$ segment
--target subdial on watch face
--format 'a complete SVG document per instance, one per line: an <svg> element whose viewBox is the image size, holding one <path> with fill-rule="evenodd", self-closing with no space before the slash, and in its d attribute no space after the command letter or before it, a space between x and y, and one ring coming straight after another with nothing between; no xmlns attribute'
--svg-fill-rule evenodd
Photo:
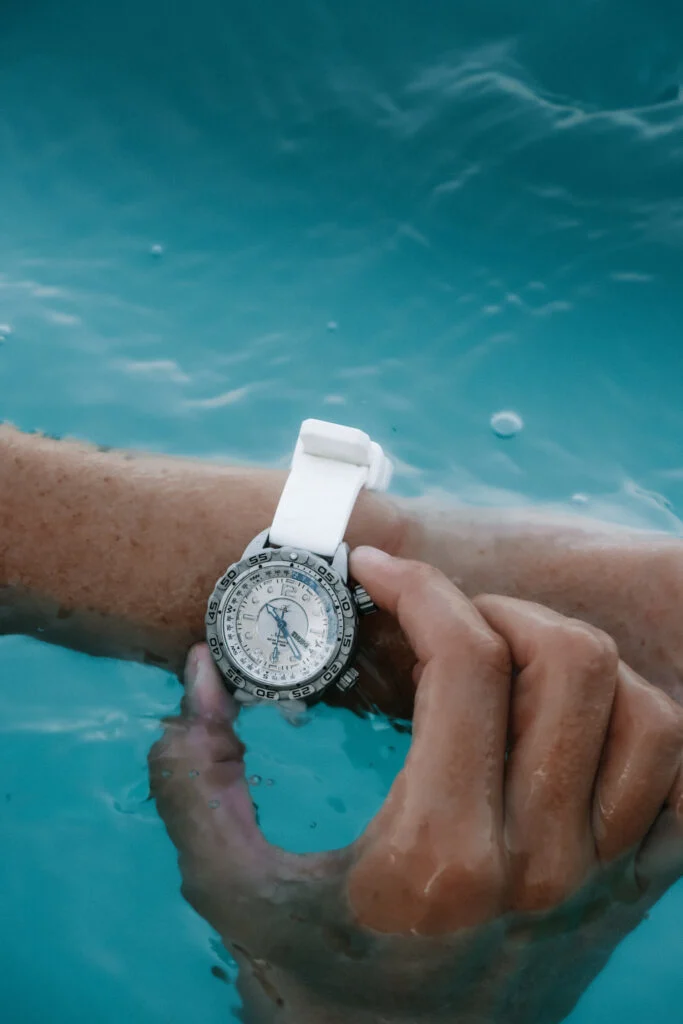
<svg viewBox="0 0 683 1024"><path fill-rule="evenodd" d="M338 633L339 619L331 597L323 586L305 571L282 566L256 570L248 575L237 588L224 615L225 639L232 657L240 669L259 681L274 687L300 685L321 672L334 653L339 641Z"/></svg>

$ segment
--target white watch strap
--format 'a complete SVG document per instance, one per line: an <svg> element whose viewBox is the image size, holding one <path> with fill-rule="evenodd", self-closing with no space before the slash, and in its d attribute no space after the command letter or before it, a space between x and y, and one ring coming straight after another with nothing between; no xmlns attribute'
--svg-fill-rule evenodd
<svg viewBox="0 0 683 1024"><path fill-rule="evenodd" d="M362 488L381 491L386 490L391 479L393 467L380 446L361 430L310 418L302 423L291 467L269 534L270 544L305 549L326 557L332 557L343 539L354 505Z"/></svg>

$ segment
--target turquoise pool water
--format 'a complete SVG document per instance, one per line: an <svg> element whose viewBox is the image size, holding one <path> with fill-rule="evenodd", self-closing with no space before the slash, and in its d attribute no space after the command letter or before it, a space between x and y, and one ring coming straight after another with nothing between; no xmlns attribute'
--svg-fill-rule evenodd
<svg viewBox="0 0 683 1024"><path fill-rule="evenodd" d="M347 3L125 0L105 5L76 0L8 1L0 15L0 415L22 426L161 451L275 462L283 459L303 415L361 424L389 447L398 461L397 488L404 493L444 492L485 504L551 503L679 532L683 497L683 361L681 356L683 197L682 9L670 0L576 0L572 3L386 0ZM206 927L180 899L174 851L146 798L145 757L160 718L178 703L176 681L149 668L88 659L17 638L0 641L1 833L0 1014L2 1022L216 1024L238 1019L232 967ZM372 815L400 762L406 743L377 724L325 709L298 731L263 711L248 716L249 772L264 780L253 792L270 837L303 850L348 843ZM571 1018L575 1023L677 1021L683 1017L683 888L677 887L623 946ZM493 413L516 409L525 427L504 443L489 428Z"/></svg>

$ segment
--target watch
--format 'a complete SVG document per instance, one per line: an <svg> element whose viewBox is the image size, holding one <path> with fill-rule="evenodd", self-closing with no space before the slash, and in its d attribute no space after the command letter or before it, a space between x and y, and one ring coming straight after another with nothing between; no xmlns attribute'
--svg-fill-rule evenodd
<svg viewBox="0 0 683 1024"><path fill-rule="evenodd" d="M361 430L309 418L302 423L291 467L271 526L253 539L238 562L230 566L218 580L208 602L206 617L207 643L228 687L243 703L298 700L313 703L334 685L344 692L356 683L359 674L353 665L359 634L359 616L376 610L364 588L350 584L348 573L348 547L343 538L360 489L385 490L391 479L392 465L380 446Z"/></svg>

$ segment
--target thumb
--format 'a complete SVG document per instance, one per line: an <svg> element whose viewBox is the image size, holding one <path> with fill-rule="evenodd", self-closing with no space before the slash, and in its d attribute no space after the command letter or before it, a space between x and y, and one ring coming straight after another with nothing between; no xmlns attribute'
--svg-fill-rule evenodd
<svg viewBox="0 0 683 1024"><path fill-rule="evenodd" d="M258 828L253 805L245 777L244 747L232 728L238 711L235 701L226 691L206 645L201 644L191 650L185 670L186 690L181 716L166 721L164 734L151 750L149 757L150 787L160 815L179 854L179 861L187 893L192 903L203 897L197 890L213 890L261 873L271 849Z"/></svg>
<svg viewBox="0 0 683 1024"><path fill-rule="evenodd" d="M232 725L236 718L239 710L237 702L227 689L219 673L214 664L206 644L197 644L189 651L184 672L185 696L183 702L183 712L188 715L226 723Z"/></svg>

